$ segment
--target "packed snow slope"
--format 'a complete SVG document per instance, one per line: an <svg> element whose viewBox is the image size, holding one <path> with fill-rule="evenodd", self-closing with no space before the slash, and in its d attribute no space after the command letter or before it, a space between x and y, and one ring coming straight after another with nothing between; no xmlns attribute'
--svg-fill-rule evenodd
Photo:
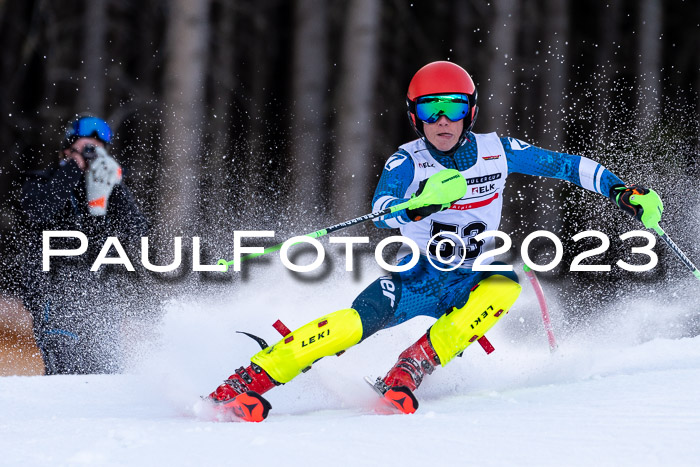
<svg viewBox="0 0 700 467"><path fill-rule="evenodd" d="M0 463L4 465L362 465L597 466L698 465L700 461L700 337L693 337L698 314L698 284L693 277L655 295L616 304L614 310L602 311L599 318L573 328L564 321L566 302L576 298L548 295L559 351L549 351L536 300L524 278L524 294L508 315L488 334L497 351L488 356L476 344L449 365L434 372L417 391L421 406L415 415L378 415L373 410L378 398L362 377L384 375L399 353L423 333L432 321L421 318L378 333L340 357L327 357L292 382L266 394L274 408L267 420L259 424L214 422L198 397L209 393L238 366L247 364L258 344L235 331L246 330L275 343L278 337L270 324L279 318L292 329L318 316L349 305L375 274L365 269L360 280L348 280L347 272L313 281L300 281L272 266L273 272L260 270L227 289L202 293L187 292L165 304L159 328L139 345L131 344L132 364L124 375L9 377L0 379Z"/></svg>

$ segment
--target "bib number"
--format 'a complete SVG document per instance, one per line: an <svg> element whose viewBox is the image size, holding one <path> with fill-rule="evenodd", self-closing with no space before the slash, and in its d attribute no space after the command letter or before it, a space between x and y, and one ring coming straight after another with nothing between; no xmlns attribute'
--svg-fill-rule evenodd
<svg viewBox="0 0 700 467"><path fill-rule="evenodd" d="M487 226L482 222L473 222L460 228L459 225L438 222L432 221L430 235L433 239L428 248L429 254L437 258L439 253L440 258L455 260L455 251L457 254L456 258L461 258L464 260L470 260L476 258L481 252L484 241L473 238L486 230ZM455 245L454 236L460 236L463 240L464 246L460 245ZM442 233L448 233L452 235L439 235Z"/></svg>

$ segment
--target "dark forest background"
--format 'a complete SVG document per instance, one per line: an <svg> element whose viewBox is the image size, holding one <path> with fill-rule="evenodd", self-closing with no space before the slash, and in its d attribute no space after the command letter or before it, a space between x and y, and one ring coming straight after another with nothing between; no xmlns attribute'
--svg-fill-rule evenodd
<svg viewBox="0 0 700 467"><path fill-rule="evenodd" d="M347 0L170 0L0 0L0 225L3 287L11 291L21 246L13 236L22 217L16 197L24 172L45 167L56 158L65 123L79 112L90 112L109 120L117 136L112 152L128 171L126 180L168 250L173 235L200 235L213 259L229 253L233 229L276 230L280 240L369 212L372 194L385 160L401 144L415 137L406 119L404 98L411 75L430 60L452 60L468 70L478 86L480 111L475 131L514 136L545 148L581 154L601 162L624 179L655 188L667 204L666 227L691 257L698 258L697 235L698 118L700 79L700 2L677 0L470 0ZM563 183L515 175L510 178L502 230L512 235L517 248L523 236L539 228L553 231L564 239L591 227L615 237L638 226L602 198ZM562 266L544 279L588 291L593 283L628 280L630 274L569 274ZM652 275L634 276L634 281L657 281L682 271L659 245L660 264ZM612 265L630 249L615 244L602 261ZM385 235L367 226L357 228L353 235ZM564 264L583 246L569 243Z"/></svg>

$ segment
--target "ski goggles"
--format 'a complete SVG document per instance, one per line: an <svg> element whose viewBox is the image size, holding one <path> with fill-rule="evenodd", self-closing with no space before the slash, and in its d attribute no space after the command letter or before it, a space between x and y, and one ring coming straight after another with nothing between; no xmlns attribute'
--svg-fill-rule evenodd
<svg viewBox="0 0 700 467"><path fill-rule="evenodd" d="M454 122L458 121L468 116L470 108L468 96L465 94L445 94L441 95L431 95L418 98L415 105L415 113L418 119L426 123L436 123L440 117L444 115L450 120Z"/></svg>
<svg viewBox="0 0 700 467"><path fill-rule="evenodd" d="M71 142L82 137L93 137L102 141L107 144L111 144L112 133L108 124L103 120L96 117L81 117L70 124L66 129L65 140Z"/></svg>

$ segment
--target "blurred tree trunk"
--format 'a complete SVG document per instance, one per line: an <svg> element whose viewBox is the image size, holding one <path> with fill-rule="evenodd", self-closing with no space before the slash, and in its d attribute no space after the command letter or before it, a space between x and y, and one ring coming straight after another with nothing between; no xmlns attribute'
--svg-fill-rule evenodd
<svg viewBox="0 0 700 467"><path fill-rule="evenodd" d="M43 105L38 108L42 123L59 123L63 125L75 112L75 101L68 104L61 98L65 83L73 74L70 64L72 56L75 52L73 49L74 39L68 31L75 31L70 25L60 21L60 7L51 2L38 4L38 15L42 23L44 39L41 54L45 59L43 64L44 78L42 82L44 89L44 101L54 105ZM56 154L52 151L44 157L46 162L55 160ZM79 15L73 21L80 21Z"/></svg>
<svg viewBox="0 0 700 467"><path fill-rule="evenodd" d="M279 180L274 180L273 186L268 177L272 162L266 153L266 141L280 137L277 133L272 131L270 125L279 122L267 121L266 116L270 96L268 88L271 79L275 79L272 62L273 50L278 40L277 31L270 23L270 17L263 11L254 15L253 24L248 26L252 31L251 45L246 49L250 62L248 80L251 84L245 96L248 125L243 154L243 167L239 177L246 182L238 186L240 192L238 196L243 207L237 226L257 230L270 228L281 218L279 188Z"/></svg>
<svg viewBox="0 0 700 467"><path fill-rule="evenodd" d="M23 66L35 51L39 42L40 32L36 21L32 23L31 18L37 15L36 10L29 2L10 2L3 0L0 3L0 41L5 52L0 55L0 81L3 85L0 89L0 147L4 148L8 157L0 164L0 187L11 187L12 171L6 169L10 162L19 166L24 162L19 160L20 152L12 149L22 147L26 143L17 138L17 127L30 127L33 116L18 116L16 111L20 108L15 97L27 92L24 87L28 81L28 67Z"/></svg>
<svg viewBox="0 0 700 467"><path fill-rule="evenodd" d="M493 54L490 59L487 78L481 80L484 84L484 93L479 96L479 100L486 112L480 113L487 122L482 120L482 124L487 123L485 130L506 133L514 126L511 122L514 116L513 106L514 98L514 87L516 80L514 61L519 30L518 22L520 6L518 0L494 0L493 5L495 11L491 32L489 48Z"/></svg>
<svg viewBox="0 0 700 467"><path fill-rule="evenodd" d="M611 131L610 124L611 115L610 110L613 106L613 95L614 81L619 65L616 59L616 49L621 42L621 33L620 29L623 6L622 2L610 2L600 11L601 15L600 28L598 32L599 38L595 63L599 68L594 74L590 84L595 100L595 112L593 116L596 127L596 137L599 138L599 143L605 144L607 137Z"/></svg>
<svg viewBox="0 0 700 467"><path fill-rule="evenodd" d="M294 22L293 81L293 119L292 157L295 183L294 192L295 211L304 212L325 213L325 201L322 195L324 186L323 154L328 132L327 122L328 70L328 20L326 0L297 0L295 7Z"/></svg>
<svg viewBox="0 0 700 467"><path fill-rule="evenodd" d="M662 58L663 47L661 38L663 29L663 6L661 0L642 0L639 13L639 41L638 56L639 60L637 73L638 85L638 126L640 134L648 133L658 117L661 110L662 86L661 80Z"/></svg>
<svg viewBox="0 0 700 467"><path fill-rule="evenodd" d="M479 108L478 122L476 128L479 133L484 133L496 131L502 136L507 135L518 127L516 122L510 123L509 119L513 116L514 99L512 87L516 78L512 61L514 59L516 42L520 28L518 18L520 11L518 0L495 0L492 7L488 8L488 12L494 18L490 28L489 41L486 48L490 53L486 58L487 71L479 80L478 96ZM521 225L524 218L522 206L524 201L520 198L514 198L514 201L504 204L501 229L512 232Z"/></svg>
<svg viewBox="0 0 700 467"><path fill-rule="evenodd" d="M543 87L542 92L543 122L539 125L542 130L539 132L538 143L544 147L561 151L565 140L565 101L566 85L569 81L566 49L568 41L569 21L568 0L547 0L545 9L548 13L545 19L543 30L545 36L543 40L546 50L546 62L541 82Z"/></svg>
<svg viewBox="0 0 700 467"><path fill-rule="evenodd" d="M234 61L235 56L235 35L236 3L226 0L217 2L215 32L217 40L212 53L212 63L216 65L211 70L213 85L213 117L211 121L212 138L211 151L203 166L206 173L205 180L207 181L203 208L206 226L211 230L207 237L219 234L230 237L228 229L224 232L224 227L230 227L229 222L235 215L228 202L229 178L234 152L231 134L232 130L232 108L233 92L237 80L235 76L236 68ZM206 232L200 232L203 236Z"/></svg>
<svg viewBox="0 0 700 467"><path fill-rule="evenodd" d="M540 81L541 111L538 112L540 121L537 126L540 130L536 140L539 146L562 152L565 139L565 95L568 78L565 55L568 26L568 0L546 0L545 11L549 12L542 20L542 39L545 52ZM564 185L557 180L543 178L533 182L537 188L536 195L537 216L539 226L556 233L562 232L563 226L561 195Z"/></svg>
<svg viewBox="0 0 700 467"><path fill-rule="evenodd" d="M166 240L173 235L189 231L196 223L198 212L200 162L202 155L201 135L205 101L205 68L207 64L208 16L208 0L173 0L167 4L168 10L166 41L167 53L165 69L164 97L165 101L163 147L163 174L160 187L162 195L160 206L161 225L165 227Z"/></svg>
<svg viewBox="0 0 700 467"><path fill-rule="evenodd" d="M79 111L87 111L104 119L106 87L106 67L108 63L106 55L106 39L108 26L107 19L107 6L108 0L90 0L85 3L83 32L81 56L81 75L83 79L78 98Z"/></svg>
<svg viewBox="0 0 700 467"><path fill-rule="evenodd" d="M700 177L700 137L696 141L695 151L689 151L687 157L687 172L691 175L698 177ZM700 69L696 66L695 84L694 93L696 115L700 115ZM700 47L700 35L695 34L694 43L697 51ZM700 1L695 6L695 13L697 17L700 17ZM695 129L696 133L700 134L700 121L696 121ZM695 58L692 63L696 63Z"/></svg>
<svg viewBox="0 0 700 467"><path fill-rule="evenodd" d="M376 82L378 77L379 47L378 48L381 4L380 0L352 0L348 6L347 20L343 41L342 64L339 82L338 135L333 176L333 203L338 209L336 214L339 218L354 217L369 210L373 187L371 181L380 169L374 165L375 156L372 152L374 135L372 129L376 121L372 117L380 112L373 100Z"/></svg>
<svg viewBox="0 0 700 467"><path fill-rule="evenodd" d="M125 125L116 130L121 133L131 130L133 144L130 161L131 167L129 178L130 187L139 199L143 208L147 211L153 226L159 219L150 211L159 204L160 196L157 181L161 174L162 153L159 143L163 128L163 102L153 99L153 89L160 88L161 83L160 74L164 64L163 54L157 52L162 40L163 29L156 26L160 22L165 11L161 1L139 4L134 24L130 25L126 20L113 27L118 31L123 31L132 26L135 30L133 34L120 33L113 46L115 50L123 50L135 42L143 45L134 50L134 68L139 71L130 77L131 92L134 97L133 101L122 105L117 109L110 109L111 121Z"/></svg>
<svg viewBox="0 0 700 467"><path fill-rule="evenodd" d="M470 2L458 1L454 2L454 9L452 19L454 26L454 39L453 50L456 63L465 68L472 76L475 82L481 77L472 73L476 66L476 59L477 51L473 48L470 39L474 36L473 29L475 14L474 15L475 6Z"/></svg>

